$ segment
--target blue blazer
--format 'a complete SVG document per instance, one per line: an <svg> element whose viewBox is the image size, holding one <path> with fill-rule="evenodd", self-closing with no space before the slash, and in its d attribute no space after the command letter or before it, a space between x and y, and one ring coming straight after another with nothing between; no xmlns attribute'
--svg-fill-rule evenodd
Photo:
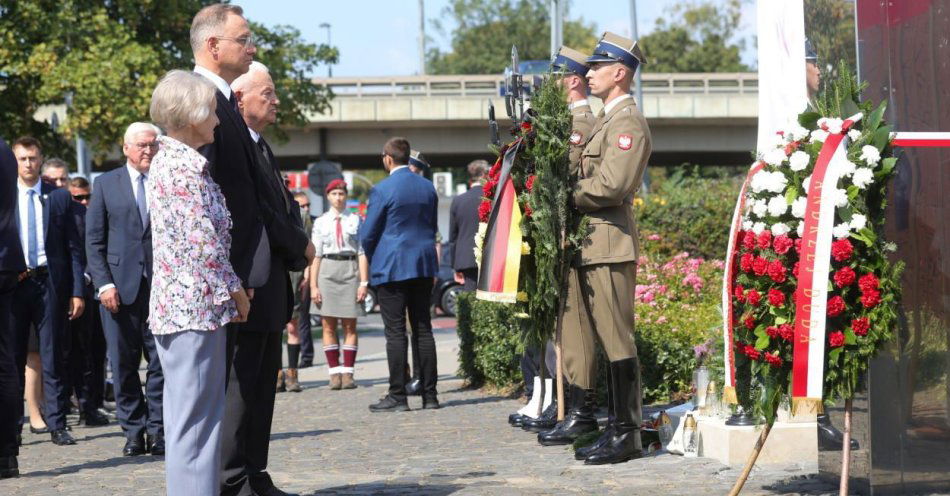
<svg viewBox="0 0 950 496"><path fill-rule="evenodd" d="M125 304L132 304L137 297L144 274L152 275L152 250L150 224L147 220L143 226L133 192L130 176L126 165L99 176L94 184L91 201L86 216L85 247L89 272L96 290L107 284L114 284L118 290L120 299Z"/></svg>
<svg viewBox="0 0 950 496"><path fill-rule="evenodd" d="M26 268L25 261L19 237L17 209L17 163L12 151L5 141L0 138L0 272L23 272Z"/></svg>
<svg viewBox="0 0 950 496"><path fill-rule="evenodd" d="M434 277L438 271L435 248L435 235L437 228L437 213L438 197L433 185L426 179L413 173L407 167L398 170L372 188L370 192L366 218L360 229L359 236L362 247L370 263L370 284L375 285L424 277Z"/></svg>
<svg viewBox="0 0 950 496"><path fill-rule="evenodd" d="M41 201L44 219L43 226L44 230L45 250L51 283L58 298L77 297L84 297L84 259L82 247L75 221L75 207L71 196L65 188L60 189L42 182L41 189ZM15 239L19 242L19 230ZM20 218L17 213L17 223Z"/></svg>

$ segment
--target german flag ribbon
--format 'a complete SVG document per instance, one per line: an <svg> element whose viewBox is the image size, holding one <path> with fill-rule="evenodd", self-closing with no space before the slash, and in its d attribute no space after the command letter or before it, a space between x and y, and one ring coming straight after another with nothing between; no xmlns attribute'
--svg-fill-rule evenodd
<svg viewBox="0 0 950 496"><path fill-rule="evenodd" d="M510 173L519 149L522 139L518 138L504 152L502 164L487 225L486 237L484 241L476 294L476 298L483 300L507 303L515 303L517 299L522 243L521 221L522 213L517 201L517 194Z"/></svg>

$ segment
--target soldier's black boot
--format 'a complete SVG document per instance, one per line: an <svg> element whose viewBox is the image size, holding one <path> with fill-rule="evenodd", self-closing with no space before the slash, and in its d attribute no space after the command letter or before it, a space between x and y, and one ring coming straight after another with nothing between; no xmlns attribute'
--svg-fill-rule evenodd
<svg viewBox="0 0 950 496"><path fill-rule="evenodd" d="M524 430L532 432L539 432L553 428L557 423L557 415L558 405L556 392L552 392L552 401L537 419L533 419L528 417L524 418L521 426Z"/></svg>
<svg viewBox="0 0 950 496"><path fill-rule="evenodd" d="M594 412L596 398L593 390L588 390L572 384L567 389L566 407L569 409L563 421L556 424L554 428L547 431L543 431L538 434L538 442L542 445L547 446L571 444L580 436L589 432L597 431L598 427Z"/></svg>
<svg viewBox="0 0 950 496"><path fill-rule="evenodd" d="M590 445L575 449L575 460L585 460L591 453L600 448L610 439L613 434L613 424L615 420L614 406L612 398L609 366L608 368L607 381L607 404L608 416L605 428L598 439L594 443Z"/></svg>
<svg viewBox="0 0 950 496"><path fill-rule="evenodd" d="M843 433L831 423L830 418L827 414L817 414L818 441L820 451L839 451L842 449L844 437ZM859 446L858 442L852 438L850 443L852 450L857 450Z"/></svg>
<svg viewBox="0 0 950 496"><path fill-rule="evenodd" d="M610 385L615 417L613 424L613 431L610 436L600 448L589 453L584 464L594 465L620 463L643 456L639 429L642 422L642 406L639 364L636 357L610 362L611 381Z"/></svg>

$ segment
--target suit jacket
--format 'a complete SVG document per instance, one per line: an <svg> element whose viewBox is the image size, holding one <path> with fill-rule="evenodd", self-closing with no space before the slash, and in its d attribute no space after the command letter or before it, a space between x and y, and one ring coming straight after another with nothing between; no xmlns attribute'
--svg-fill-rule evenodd
<svg viewBox="0 0 950 496"><path fill-rule="evenodd" d="M433 277L437 272L436 254L433 241L437 228L437 194L431 182L404 167L396 171L370 190L366 218L360 229L359 236L361 244L370 263L370 284L375 285L423 277Z"/></svg>
<svg viewBox="0 0 950 496"><path fill-rule="evenodd" d="M583 151L580 167L580 177L573 195L575 207L590 217L590 233L583 243L578 264L582 266L603 263L618 263L638 260L638 249L637 230L632 203L634 194L640 187L652 147L651 133L645 119L632 98L627 98L619 103L606 114L598 118Z"/></svg>
<svg viewBox="0 0 950 496"><path fill-rule="evenodd" d="M220 124L214 129L214 142L198 149L209 161L211 176L220 187L231 215L232 225L231 233L232 239L230 260L235 273L241 279L243 287L248 287L248 282L257 249L264 229L262 215L258 202L258 186L255 181L255 147L244 121L221 91L216 91L217 105L215 110Z"/></svg>
<svg viewBox="0 0 950 496"><path fill-rule="evenodd" d="M19 237L17 209L17 163L12 151L5 141L0 138L0 272L23 272L26 268L25 261Z"/></svg>
<svg viewBox="0 0 950 496"><path fill-rule="evenodd" d="M289 270L302 270L307 264L305 253L310 240L303 228L298 205L284 184L272 151L262 137L255 145L255 176L258 186L258 200L271 249L270 272L265 284L255 292L246 326L247 330L270 332L281 332L291 317L293 308L293 291L290 285Z"/></svg>
<svg viewBox="0 0 950 496"><path fill-rule="evenodd" d="M478 209L482 200L483 192L483 185L477 185L453 199L450 209L450 225L449 242L453 249L453 268L457 271L477 268L474 252L475 244L474 239L478 229L479 218Z"/></svg>
<svg viewBox="0 0 950 496"><path fill-rule="evenodd" d="M51 283L58 298L77 297L84 297L84 259L82 246L75 221L75 207L71 196L66 189L60 189L42 182L41 189L41 203L43 211L43 226L46 258ZM19 243L19 227L14 239ZM15 218L19 221L19 213Z"/></svg>
<svg viewBox="0 0 950 496"><path fill-rule="evenodd" d="M125 304L131 304L136 300L144 274L150 281L152 269L151 225L147 220L144 226L133 193L130 175L125 165L100 176L94 183L92 197L86 217L85 246L87 261L87 270L91 276L96 290L108 284L114 284L118 290L120 299Z"/></svg>

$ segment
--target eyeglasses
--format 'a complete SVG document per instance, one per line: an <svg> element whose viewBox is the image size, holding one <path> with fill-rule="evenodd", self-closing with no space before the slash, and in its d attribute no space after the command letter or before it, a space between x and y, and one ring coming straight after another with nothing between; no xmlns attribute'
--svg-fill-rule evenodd
<svg viewBox="0 0 950 496"><path fill-rule="evenodd" d="M238 37L236 38L232 37L216 36L216 38L223 40L233 41L243 46L244 49L247 49L252 46L256 46L256 41L253 35L247 35L249 36Z"/></svg>
<svg viewBox="0 0 950 496"><path fill-rule="evenodd" d="M300 208L309 209L311 205L308 203L306 204L302 204L301 203Z"/></svg>
<svg viewBox="0 0 950 496"><path fill-rule="evenodd" d="M138 143L134 144L135 148L140 151L143 151L147 149L156 149L160 146L158 142L152 142L150 143Z"/></svg>
<svg viewBox="0 0 950 496"><path fill-rule="evenodd" d="M72 197L75 201L79 202L88 200L91 198L91 194L82 194L78 195L72 195Z"/></svg>

